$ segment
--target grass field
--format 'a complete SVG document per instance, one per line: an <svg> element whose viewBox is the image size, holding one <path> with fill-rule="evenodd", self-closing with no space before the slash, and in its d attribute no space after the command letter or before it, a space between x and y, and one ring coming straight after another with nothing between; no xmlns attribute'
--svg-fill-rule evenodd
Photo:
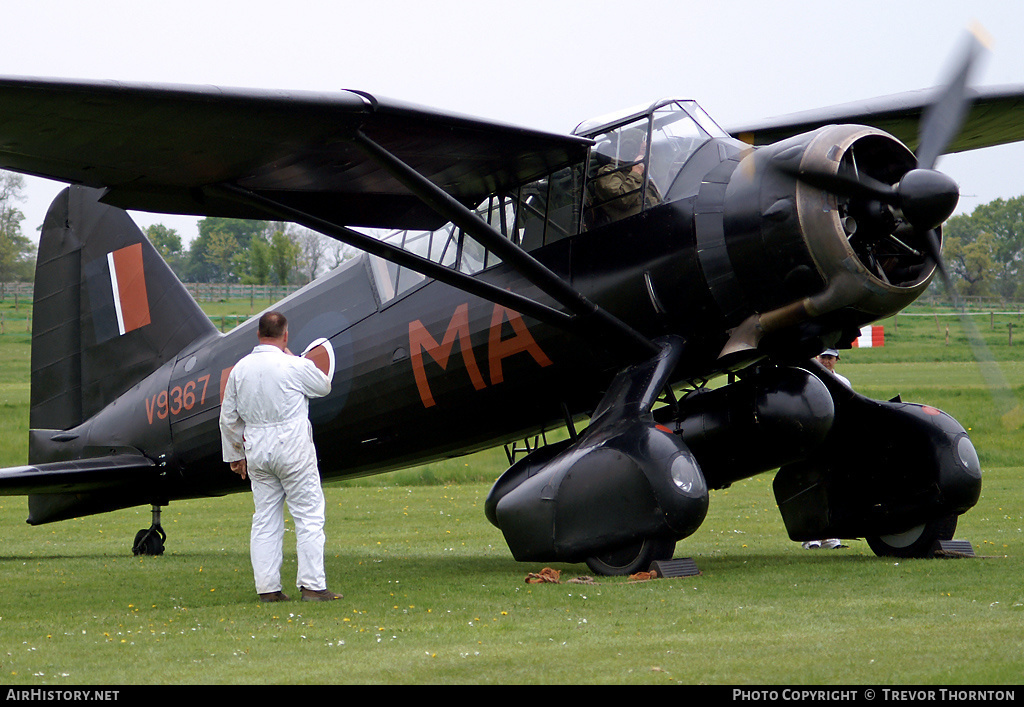
<svg viewBox="0 0 1024 707"><path fill-rule="evenodd" d="M1024 435L1017 421L997 408L955 319L900 316L898 329L886 322L886 347L845 352L839 368L865 394L933 403L969 426L986 471L979 505L960 519L957 537L971 541L978 558L905 561L877 558L857 539L847 549L806 551L787 539L767 473L713 493L705 525L677 547L677 557L694 557L700 576L634 583L625 578L597 578L594 585L563 581L590 573L584 565L561 565L563 584L526 584L525 576L543 567L513 561L499 532L484 519L482 501L506 462L500 450L411 470L327 486L328 576L346 598L330 604L256 604L248 558L249 494L174 503L163 511L169 549L162 557L133 557L129 546L136 531L149 525L149 508L136 508L39 527L27 527L25 498L0 496L0 685L299 684L713 684L1016 685L1024 671ZM0 338L0 467L24 463L28 392L28 336L10 330ZM1007 326L989 331L987 319L977 320L1016 400L1024 399L1024 338L1010 346ZM295 574L294 549L286 545L285 577Z"/></svg>

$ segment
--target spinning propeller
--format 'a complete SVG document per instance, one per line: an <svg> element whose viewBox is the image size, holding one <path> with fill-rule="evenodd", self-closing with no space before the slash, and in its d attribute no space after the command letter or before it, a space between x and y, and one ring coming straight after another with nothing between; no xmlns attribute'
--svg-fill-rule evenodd
<svg viewBox="0 0 1024 707"><path fill-rule="evenodd" d="M902 175L898 182L891 185L858 171L833 173L821 171L787 170L791 176L809 185L842 197L875 203L867 208L869 213L880 214L882 204L901 214L904 221L910 225L915 235L913 242L923 248L927 257L939 271L947 291L952 297L954 290L940 252L940 242L936 229L950 217L958 204L960 187L947 175L934 169L937 160L959 133L972 101L968 87L968 81L984 45L977 32L972 32L963 59L922 117L916 154L916 167Z"/></svg>
<svg viewBox="0 0 1024 707"><path fill-rule="evenodd" d="M972 102L969 81L977 60L987 45L976 29L969 34L964 56L922 116L916 153L916 166L891 185L856 170L834 173L786 169L787 173L801 182L835 195L866 203L863 211L876 216L890 209L899 213L914 232L913 244L921 247L942 278L945 289L955 307L959 310L958 299L940 251L940 242L937 230L954 212L959 200L959 187L951 177L934 169L937 161L959 134ZM961 313L962 325L986 383L1007 426L1018 427L1024 423L1024 412L970 316ZM913 250L890 233L889 237L907 250Z"/></svg>

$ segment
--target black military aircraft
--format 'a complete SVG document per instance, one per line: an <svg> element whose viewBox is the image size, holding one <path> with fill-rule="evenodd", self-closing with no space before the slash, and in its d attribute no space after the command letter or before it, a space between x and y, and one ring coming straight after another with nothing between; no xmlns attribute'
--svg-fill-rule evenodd
<svg viewBox="0 0 1024 707"><path fill-rule="evenodd" d="M972 442L957 421L928 405L863 398L812 360L823 348L848 346L862 326L897 312L924 292L940 265L940 227L957 206L958 186L933 168L940 154L1024 139L1024 87L974 91L966 86L971 59L944 88L723 130L692 100L667 100L580 125L573 135L553 135L396 102L358 91L314 93L16 78L0 78L0 167L71 183L52 203L40 239L35 286L28 465L0 470L0 493L29 495L29 523L38 524L137 505L153 505L154 526L136 538L135 552L163 552L159 510L171 501L245 490L221 459L217 415L226 372L255 344L255 320L222 335L204 315L124 210L292 221L355 246L365 253L274 305L289 317L292 347L305 348L333 378L333 393L310 406L323 476L330 479L382 472L568 429L565 439L515 454L487 500L486 513L519 561L586 561L595 572L623 575L672 556L676 544L702 525L712 490L775 468L774 491L790 538L865 537L879 555L926 556L980 496L981 468Z"/></svg>

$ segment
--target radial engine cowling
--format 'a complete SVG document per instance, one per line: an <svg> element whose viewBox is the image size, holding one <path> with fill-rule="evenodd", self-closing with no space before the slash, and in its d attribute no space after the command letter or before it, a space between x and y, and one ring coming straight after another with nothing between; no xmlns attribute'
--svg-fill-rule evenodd
<svg viewBox="0 0 1024 707"><path fill-rule="evenodd" d="M773 336L808 338L809 331L851 331L903 309L925 291L935 270L926 242L927 234L912 227L900 210L875 198L866 190L852 187L858 177L891 187L915 169L914 153L893 137L869 126L829 126L748 152L720 184L705 183L698 200L698 242L707 244L701 251L702 264L713 292L734 332L723 354L756 349ZM839 180L852 185L844 194L834 187ZM720 210L721 221L709 216Z"/></svg>

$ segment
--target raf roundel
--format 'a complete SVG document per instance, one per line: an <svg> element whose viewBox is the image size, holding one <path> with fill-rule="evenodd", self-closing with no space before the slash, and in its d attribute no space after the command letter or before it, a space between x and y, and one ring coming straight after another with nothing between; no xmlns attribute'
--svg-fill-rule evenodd
<svg viewBox="0 0 1024 707"><path fill-rule="evenodd" d="M335 368L335 359L333 347L329 341L325 338L318 338L309 344L301 355L314 363L318 369L325 373L329 379L333 379Z"/></svg>

